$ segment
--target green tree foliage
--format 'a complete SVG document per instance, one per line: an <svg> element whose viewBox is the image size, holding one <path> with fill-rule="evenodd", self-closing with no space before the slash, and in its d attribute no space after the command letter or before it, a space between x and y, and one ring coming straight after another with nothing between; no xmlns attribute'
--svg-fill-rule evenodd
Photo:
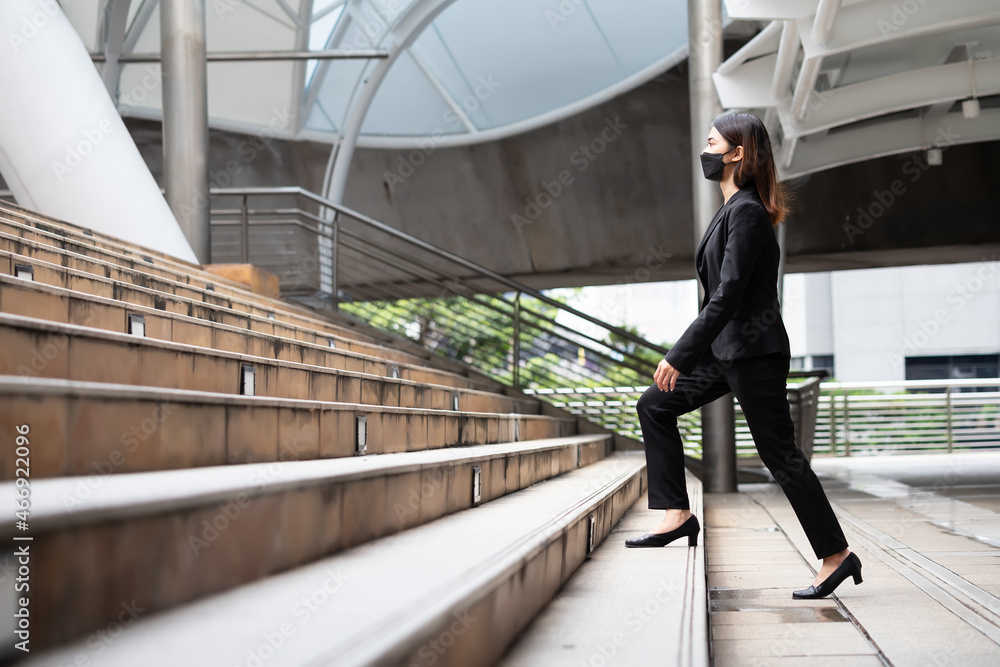
<svg viewBox="0 0 1000 667"><path fill-rule="evenodd" d="M507 384L514 384L514 294L497 295L453 296L431 299L402 299L393 301L343 303L340 309L376 327L406 337L445 356L462 361ZM602 345L576 338L573 333L553 324L559 313L558 307L522 294L520 300L521 315L519 331L520 351L519 384L522 388L597 387L647 385L662 354L609 331ZM552 299L564 303L573 297L575 291L565 291ZM637 330L632 327L625 329L638 336Z"/></svg>

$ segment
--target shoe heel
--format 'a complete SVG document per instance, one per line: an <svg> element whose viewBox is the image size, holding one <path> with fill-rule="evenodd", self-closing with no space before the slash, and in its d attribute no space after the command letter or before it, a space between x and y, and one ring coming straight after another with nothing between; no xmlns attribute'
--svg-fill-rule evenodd
<svg viewBox="0 0 1000 667"><path fill-rule="evenodd" d="M688 545L691 546L697 546L698 538L698 534L697 532L690 535L689 534L688 541Z"/></svg>
<svg viewBox="0 0 1000 667"><path fill-rule="evenodd" d="M854 584L856 585L860 584L863 580L861 575L860 572L858 572L853 574Z"/></svg>

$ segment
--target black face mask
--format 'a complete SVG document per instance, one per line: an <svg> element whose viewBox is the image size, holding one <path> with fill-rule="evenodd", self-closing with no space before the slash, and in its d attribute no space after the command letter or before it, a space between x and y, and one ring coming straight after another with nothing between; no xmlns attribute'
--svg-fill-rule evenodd
<svg viewBox="0 0 1000 667"><path fill-rule="evenodd" d="M700 156L704 177L709 180L721 182L725 165L723 156L736 148L734 147L722 154L705 152L701 153Z"/></svg>

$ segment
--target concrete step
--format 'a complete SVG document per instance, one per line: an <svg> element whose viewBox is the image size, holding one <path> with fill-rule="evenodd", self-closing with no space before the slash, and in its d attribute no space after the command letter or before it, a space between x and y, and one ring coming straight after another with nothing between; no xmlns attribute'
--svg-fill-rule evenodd
<svg viewBox="0 0 1000 667"><path fill-rule="evenodd" d="M153 308L160 311L188 315L215 322L223 323L294 339L307 339L319 336L333 340L341 347L407 362L426 364L433 357L426 349L418 353L389 346L385 340L376 340L360 332L354 327L336 325L313 314L307 315L287 312L218 294L212 290L162 280L137 271L129 271L110 265L90 266L87 271L78 267L85 263L70 253L42 246L42 250L26 247L19 241L14 252L7 249L8 241L0 233L0 275L14 275L16 266L31 267L33 274L32 284L60 287L82 293ZM46 260L38 259L39 254L45 255Z"/></svg>
<svg viewBox="0 0 1000 667"><path fill-rule="evenodd" d="M609 535L509 649L498 664L502 667L571 667L605 665L637 665L654 664L666 667L708 667L709 660L708 600L704 525L697 547L689 547L687 538L681 538L663 548L627 548L624 539L641 536L662 520L663 510L649 510L644 476L641 495ZM693 513L704 523L704 507L701 481L686 470L687 487Z"/></svg>
<svg viewBox="0 0 1000 667"><path fill-rule="evenodd" d="M112 642L101 644L100 665L109 667L140 664L150 667L191 663L210 665L280 664L285 665L389 665L430 664L462 667L493 664L512 641L611 530L638 497L645 460L641 452L615 452L607 458L495 500L353 548L330 557L161 613L133 610L137 618ZM95 651L82 640L24 661L24 665L65 664Z"/></svg>
<svg viewBox="0 0 1000 667"><path fill-rule="evenodd" d="M328 333L337 338L351 339L389 347L409 354L439 368L468 373L468 368L430 352L418 344L373 328L362 322L326 307L317 308L298 300L270 298L251 291L244 284L231 281L186 262L74 226L35 215L27 215L27 222L4 216L5 211L0 204L0 251L21 256L20 263L40 262L50 269L71 271L62 276L63 283L48 281L68 288L74 271L141 287L153 288L165 294L175 294L206 303L220 303L238 311Z"/></svg>
<svg viewBox="0 0 1000 667"><path fill-rule="evenodd" d="M272 298L250 291L246 285L205 270L201 266L180 260L164 253L130 243L62 221L57 221L27 210L13 211L0 201L0 238L16 237L34 247L39 244L53 248L60 254L70 255L71 262L81 262L80 269L86 271L91 263L100 267L94 274L110 276L109 269L121 269L124 275L134 271L141 273L149 279L186 284L193 288L202 288L211 283L217 294L251 302L270 309L307 316L311 314L310 310L283 300Z"/></svg>
<svg viewBox="0 0 1000 667"><path fill-rule="evenodd" d="M74 223L50 216L5 200L0 200L0 224L7 225L12 224L29 227L59 236L79 239L103 247L119 250L123 252L142 253L155 259L161 259L166 263L187 270L201 271L201 266L178 258L162 251L125 240L121 238ZM234 281L229 281L235 286L240 286Z"/></svg>
<svg viewBox="0 0 1000 667"><path fill-rule="evenodd" d="M97 631L116 621L123 600L149 614L255 581L266 576L488 502L550 478L601 461L611 452L611 436L592 435L331 460L252 464L156 472L33 480L30 519L32 574L33 647L53 646ZM14 507L17 487L11 482L0 484L0 496ZM16 534L12 521L0 530L8 540Z"/></svg>
<svg viewBox="0 0 1000 667"><path fill-rule="evenodd" d="M332 401L401 407L505 413L539 414L537 400L507 396L495 393L406 380L229 352L202 347L0 313L0 348L6 352L0 359L0 375L19 375L19 369L37 369L34 376L52 378L234 394L244 393L243 374L249 366L254 375L254 396ZM45 363L24 364L40 354Z"/></svg>
<svg viewBox="0 0 1000 667"><path fill-rule="evenodd" d="M338 328L337 336L378 344L407 352L435 367L463 374L475 374L482 380L488 380L462 364L432 353L413 341L384 332L337 311L324 307L319 308L299 300L269 298L248 290L245 284L226 279L213 272L203 270L200 266L179 260L164 253L135 245L110 236L38 214L16 206L6 208L0 201L0 234L5 230L21 238L29 237L63 249L68 238L84 245L83 251L90 247L111 252L96 274L112 277L121 269L134 269L141 273L139 284L160 278L171 280L205 291L207 300L219 294L233 296L238 301L248 301L275 313L289 313ZM65 258L55 263L72 265L76 261L87 263L101 260L74 252L77 256ZM204 289L211 284L212 290Z"/></svg>
<svg viewBox="0 0 1000 667"><path fill-rule="evenodd" d="M501 385L464 376L450 371L410 362L411 356L389 348L338 339L307 329L290 329L272 321L232 315L220 322L214 309L194 306L189 314L170 312L158 308L159 303L141 305L20 279L0 274L0 311L28 317L129 334L131 314L143 317L143 332L145 337L232 352L390 377L395 373L401 378L415 382L494 391ZM39 373L39 365L43 367L51 350L24 360L25 374Z"/></svg>
<svg viewBox="0 0 1000 667"><path fill-rule="evenodd" d="M230 464L346 457L354 456L363 443L364 453L373 454L431 449L461 445L533 440L577 434L577 420L550 416L440 410L262 397L7 375L0 377L0 428L14 434L16 426L27 423L40 446L31 452L31 478L92 474L96 471L137 472ZM14 478L14 457L0 459L0 479Z"/></svg>

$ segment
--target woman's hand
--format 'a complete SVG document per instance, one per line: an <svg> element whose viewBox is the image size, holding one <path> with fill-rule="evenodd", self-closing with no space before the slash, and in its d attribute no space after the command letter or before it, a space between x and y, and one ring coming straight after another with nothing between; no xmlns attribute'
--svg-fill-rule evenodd
<svg viewBox="0 0 1000 667"><path fill-rule="evenodd" d="M681 372L664 359L660 361L654 375L654 381L661 390L666 391L673 390L678 376Z"/></svg>

